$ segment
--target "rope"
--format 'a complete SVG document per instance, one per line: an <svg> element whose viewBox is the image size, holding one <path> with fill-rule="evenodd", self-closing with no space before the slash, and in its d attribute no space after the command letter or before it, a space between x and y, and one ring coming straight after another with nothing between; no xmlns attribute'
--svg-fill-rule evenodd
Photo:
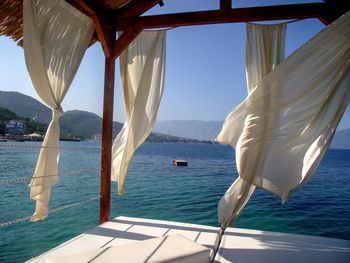
<svg viewBox="0 0 350 263"><path fill-rule="evenodd" d="M6 154L7 156L20 155L19 157L26 155L33 155L38 156L39 152L31 151L27 150L29 151L20 151L16 150L18 151L14 151L6 152Z"/></svg>
<svg viewBox="0 0 350 263"><path fill-rule="evenodd" d="M62 206L63 207L56 208L49 211L49 213L53 213L69 208L77 206L83 204L87 203L96 199L99 199L100 197L101 196L96 196L91 198L90 198L86 200L81 201L74 203Z"/></svg>
<svg viewBox="0 0 350 263"><path fill-rule="evenodd" d="M100 196L96 196L86 200L62 206L63 207L56 208L49 211L49 214L64 210L65 209L77 206L83 204L87 203L96 199L100 198ZM3 228L11 225L30 220L32 216L25 216L27 217L17 218L17 219L1 223L0 224L0 228Z"/></svg>
<svg viewBox="0 0 350 263"><path fill-rule="evenodd" d="M30 220L31 216L25 216L27 217L20 218L13 220L2 223L0 223L0 228L2 228L15 224L26 221Z"/></svg>
<svg viewBox="0 0 350 263"><path fill-rule="evenodd" d="M32 177L26 177L10 178L0 179L0 185L7 184L13 184L23 182L27 182L32 180L33 179L44 178L56 176L62 177L60 176L77 176L84 172L98 172L101 170L79 170L81 171L60 173L60 175L57 174L53 175L48 175L38 176L34 178Z"/></svg>
<svg viewBox="0 0 350 263"><path fill-rule="evenodd" d="M4 144L0 144L0 148L7 148L14 149L12 148L31 149L53 149L72 150L101 150L101 147L72 147L64 146L56 147L46 146L28 145L22 145Z"/></svg>

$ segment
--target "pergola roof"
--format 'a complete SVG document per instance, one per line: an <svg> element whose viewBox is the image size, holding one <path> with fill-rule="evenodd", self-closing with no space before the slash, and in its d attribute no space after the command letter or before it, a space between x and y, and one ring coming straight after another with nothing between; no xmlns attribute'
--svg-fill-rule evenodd
<svg viewBox="0 0 350 263"><path fill-rule="evenodd" d="M92 18L95 15L106 17L104 19L114 18L125 15L138 16L160 2L160 0L151 0L153 1L145 0L146 1L134 0L65 0ZM2 0L0 3L0 34L8 37L17 42L21 42L23 35L22 31L23 25L22 16L23 4L23 0ZM96 41L98 39L95 34Z"/></svg>
<svg viewBox="0 0 350 263"><path fill-rule="evenodd" d="M91 42L100 41L105 55L104 107L103 114L102 145L101 172L101 184L100 189L101 193L100 206L100 223L108 221L110 216L110 196L112 133L114 92L115 60L123 51L137 36L143 30L149 28L155 28L225 23L276 20L281 20L311 18L319 18L324 24L329 24L350 9L350 1L344 0L326 0L322 2L313 3L237 8L232 8L232 0L218 0L218 10L206 10L193 12L146 16L141 16L157 4L163 4L163 0L64 0L72 5L90 17L94 23L95 33ZM21 44L23 36L23 23L22 18L23 0L0 0L0 34L11 38ZM116 31L124 32L116 40Z"/></svg>
<svg viewBox="0 0 350 263"><path fill-rule="evenodd" d="M112 10L116 10L120 8L122 6L126 4L132 0L95 0L94 2L99 5L109 9Z"/></svg>
<svg viewBox="0 0 350 263"><path fill-rule="evenodd" d="M107 45L109 40L103 38L103 32L107 30L117 31L116 30L126 31L137 28L137 32L146 28L155 28L177 26L208 24L238 22L261 21L266 20L275 20L316 17L327 24L331 22L350 9L350 5L349 1L335 0L329 0L317 3L296 4L286 5L256 7L240 8L232 8L232 0L217 0L220 5L220 9L208 11L206 10L195 12L149 16L140 16L155 5L164 3L160 0L65 0L92 18L94 22L96 30L92 43L96 41L101 41L102 45ZM0 34L8 37L19 43L22 41L22 29L23 25L22 18L22 10L23 0L2 0L0 3Z"/></svg>
<svg viewBox="0 0 350 263"><path fill-rule="evenodd" d="M16 41L19 41L22 37L22 28L23 24L22 19L22 9L23 1L21 0L3 0L5 1L0 1L0 35L4 35L9 37Z"/></svg>

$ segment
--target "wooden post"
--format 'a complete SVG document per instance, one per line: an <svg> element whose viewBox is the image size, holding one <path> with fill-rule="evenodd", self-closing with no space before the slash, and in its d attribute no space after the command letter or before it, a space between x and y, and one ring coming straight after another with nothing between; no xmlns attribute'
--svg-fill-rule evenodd
<svg viewBox="0 0 350 263"><path fill-rule="evenodd" d="M101 178L100 191L101 195L100 204L100 224L110 220L110 215L111 177L112 155L113 115L115 72L115 60L121 53L136 37L141 30L140 29L129 32L125 32L115 41L109 41L113 43L113 45L108 47L108 53L105 53L105 72L103 116L102 139L102 147L101 170ZM111 53L111 57L107 55Z"/></svg>
<svg viewBox="0 0 350 263"><path fill-rule="evenodd" d="M102 148L101 171L101 180L100 191L101 195L100 206L100 224L104 223L110 219L110 195L111 181L111 163L112 145L113 123L114 81L115 83L115 59L111 57L105 57L105 72L104 95L103 116L102 139Z"/></svg>
<svg viewBox="0 0 350 263"><path fill-rule="evenodd" d="M232 7L232 0L220 0L220 9L226 11L231 9Z"/></svg>

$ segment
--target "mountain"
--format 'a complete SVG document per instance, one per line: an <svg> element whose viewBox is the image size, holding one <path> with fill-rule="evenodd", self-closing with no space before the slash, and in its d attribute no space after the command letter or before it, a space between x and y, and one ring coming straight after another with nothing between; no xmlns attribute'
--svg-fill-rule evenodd
<svg viewBox="0 0 350 263"><path fill-rule="evenodd" d="M1 108L0 106L0 135L4 135L6 132L6 122L10 120L17 120L18 118L18 116L14 113L8 110L9 109Z"/></svg>
<svg viewBox="0 0 350 263"><path fill-rule="evenodd" d="M12 92L0 91L0 120L4 119L2 122L15 117L16 119L25 117L30 119L36 117L36 122L47 124L51 119L52 114L50 109L35 99L29 96L27 96L18 92ZM90 112L77 110L73 110L71 111L66 111L60 119L60 125L61 137L69 137L90 138L94 135L102 132L102 117ZM200 141L192 139L188 139L177 136L171 136L152 132L147 140L153 142L170 142L193 143L199 143ZM122 128L123 124L119 122L113 122L113 136L116 136ZM32 125L33 126L31 121L27 121Z"/></svg>
<svg viewBox="0 0 350 263"><path fill-rule="evenodd" d="M60 122L61 132L62 136L72 137L76 137L91 138L94 134L101 133L102 127L102 118L94 113L84 111L74 110L72 111L68 111L61 117ZM146 141L153 142L163 142L186 143L199 143L200 141L195 139L191 139L183 138L178 136L174 136L157 133L151 133ZM113 122L113 137L115 137L123 127L123 124L119 122Z"/></svg>
<svg viewBox="0 0 350 263"><path fill-rule="evenodd" d="M36 122L48 124L50 122L52 115L51 109L44 105L36 99L18 92L14 92L0 91L0 107L2 110L0 114L4 116L6 108L10 112L18 116L29 118L36 118ZM61 135L64 136L90 138L93 134L101 133L102 127L102 118L95 114L84 111L74 110L72 111L68 111L60 118L60 127ZM115 134L120 131L123 124L118 122L114 122L113 127Z"/></svg>
<svg viewBox="0 0 350 263"><path fill-rule="evenodd" d="M182 137L195 139L200 140L209 140L213 141L219 133L222 127L223 122L219 121L192 121L190 120L186 121L176 120L171 121L162 121L156 122L155 127L152 131L167 134L174 136L178 136ZM337 131L334 136L330 148L337 149L350 149L350 129L344 129L346 130Z"/></svg>
<svg viewBox="0 0 350 263"><path fill-rule="evenodd" d="M77 110L73 110L71 111L66 111L60 119L60 128L62 136L74 137L91 138L94 134L102 133L102 118L96 114L90 112ZM115 135L123 128L123 124L119 122L113 122L113 136L117 136Z"/></svg>
<svg viewBox="0 0 350 263"><path fill-rule="evenodd" d="M82 137L89 138L94 135L102 132L102 118L96 114L90 112L77 110L70 111L66 111L64 115L60 118L60 124L61 134L66 136L77 137ZM123 124L118 122L113 122L113 129L114 135L118 133L122 129Z"/></svg>
<svg viewBox="0 0 350 263"><path fill-rule="evenodd" d="M9 110L4 108L0 108L0 135L4 135L7 133L6 124L8 121L12 120L23 121L25 125L27 134L30 134L35 132L39 133L43 133L45 132L47 128L47 124L39 123L36 122L29 118L27 118L19 116L15 113Z"/></svg>
<svg viewBox="0 0 350 263"><path fill-rule="evenodd" d="M170 121L156 122L154 132L149 136L148 141L157 142L183 142L188 143L192 142L197 143L201 140L214 140L220 131L222 126L223 121L187 121L176 120ZM51 119L51 110L47 107L32 97L24 95L18 92L14 92L0 91L0 117L12 116L32 118L36 116L36 121L47 124ZM60 118L61 130L61 136L73 137L90 138L93 134L101 133L102 127L102 118L96 114L86 111L75 110L68 111ZM346 149L350 149L350 129L337 131L334 137L330 148ZM123 124L118 122L113 122L113 131L114 137L121 129Z"/></svg>
<svg viewBox="0 0 350 263"><path fill-rule="evenodd" d="M31 119L36 117L36 122L43 123L48 123L51 119L52 114L50 109L41 103L37 100L31 97L18 92L0 91L0 107L7 109L22 117L31 118Z"/></svg>
<svg viewBox="0 0 350 263"><path fill-rule="evenodd" d="M334 136L331 144L330 148L337 149L350 149L350 129L344 129L346 130L337 131Z"/></svg>
<svg viewBox="0 0 350 263"><path fill-rule="evenodd" d="M153 130L155 132L176 136L195 139L200 140L209 140L213 141L219 133L222 127L223 121L211 121L183 120L174 120L172 121L162 121L156 122L155 126Z"/></svg>
<svg viewBox="0 0 350 263"><path fill-rule="evenodd" d="M11 111L6 108L1 108L0 106L0 122L3 122L11 120L17 120L19 118L15 113Z"/></svg>

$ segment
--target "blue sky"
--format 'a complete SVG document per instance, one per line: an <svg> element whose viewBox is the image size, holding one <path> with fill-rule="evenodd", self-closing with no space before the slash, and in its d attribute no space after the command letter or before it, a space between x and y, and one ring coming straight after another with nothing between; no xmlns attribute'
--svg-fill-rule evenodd
<svg viewBox="0 0 350 263"><path fill-rule="evenodd" d="M234 106L243 101L246 96L245 57L245 23L240 23L230 24L175 28L167 32L167 51L165 89L158 116L158 120L223 120ZM90 111L102 116L104 61L104 57L99 42L88 49L73 83L63 103L64 110L76 109ZM1 79L0 90L18 91L39 99L32 86L25 65L23 51L11 40L0 36L0 65ZM316 19L308 19L288 24L287 37L286 55L290 54L322 29L324 25ZM165 2L165 7L157 7L147 14L153 14L211 9L217 9L219 1L215 0L170 0ZM123 103L119 77L119 66L116 66L116 77L115 102L114 120L124 121ZM232 1L239 7L257 5L262 1L244 0L246 1ZM339 128L350 128L350 115L348 109ZM267 4L300 3L306 1L279 1L269 0Z"/></svg>

